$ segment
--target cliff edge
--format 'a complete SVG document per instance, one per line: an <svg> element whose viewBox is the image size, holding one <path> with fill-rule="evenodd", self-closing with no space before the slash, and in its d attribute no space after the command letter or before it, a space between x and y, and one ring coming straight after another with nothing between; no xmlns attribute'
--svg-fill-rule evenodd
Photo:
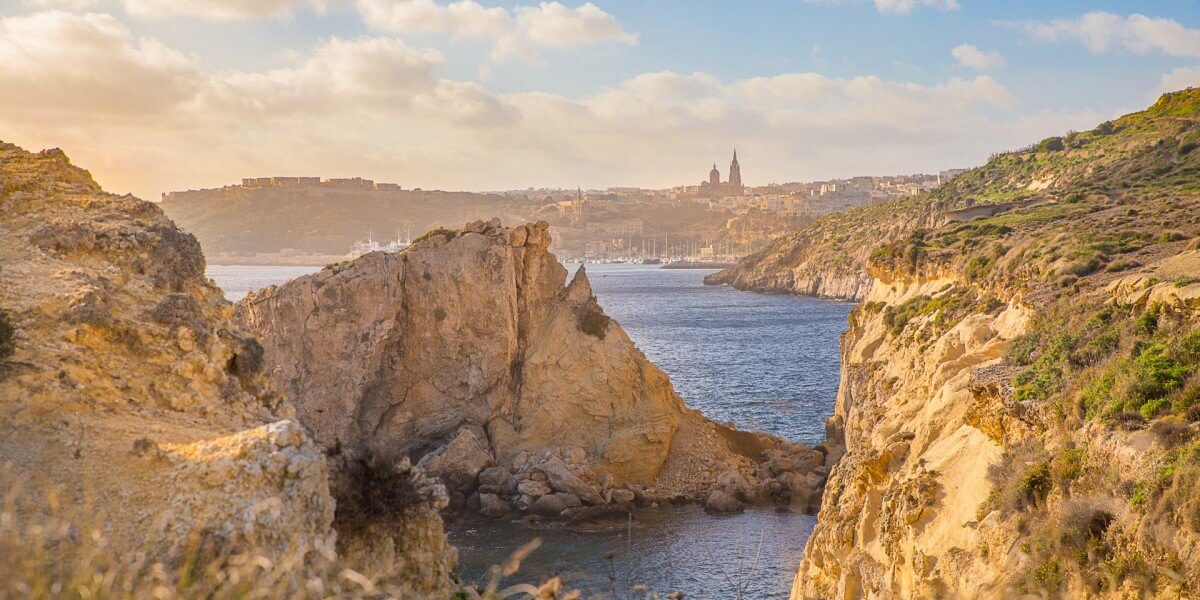
<svg viewBox="0 0 1200 600"><path fill-rule="evenodd" d="M872 282L843 339L843 380L830 430L841 437L846 453L834 467L792 593L793 598L1137 597L1190 598L1200 592L1200 375L1200 102L1200 89L1167 95L1146 111L997 156L936 196L950 207L936 213L930 224L871 246L865 266ZM828 253L828 248L808 248L806 255Z"/></svg>
<svg viewBox="0 0 1200 600"><path fill-rule="evenodd" d="M275 594L294 595L311 581L346 567L358 569L374 581L393 575L395 587L414 597L445 597L454 555L445 541L438 509L446 503L445 489L408 470L390 488L406 492L407 501L390 514L367 511L349 515L358 470L329 468L323 449L313 442L265 371L262 347L232 324L232 306L204 275L204 259L196 239L178 229L155 204L103 192L87 171L74 166L59 149L33 153L0 142L0 494L6 499L0 532L0 595L58 595L53 586L102 591L119 579L126 588L114 595L151 595L143 586L189 586L194 593L236 594L240 584L220 577L236 570L229 557L251 553L266 560L267 568L247 567ZM372 569L356 555L353 525L368 525L403 538L422 568L405 573ZM340 590L338 579L330 576L327 590ZM191 570L217 569L198 579ZM334 524L348 526L339 536Z"/></svg>

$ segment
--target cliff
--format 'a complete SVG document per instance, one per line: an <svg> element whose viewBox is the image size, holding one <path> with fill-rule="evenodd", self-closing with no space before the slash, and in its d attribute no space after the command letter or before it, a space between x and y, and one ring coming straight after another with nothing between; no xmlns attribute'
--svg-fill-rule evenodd
<svg viewBox="0 0 1200 600"><path fill-rule="evenodd" d="M237 308L237 320L263 342L266 362L321 444L379 456L405 456L439 475L451 488L453 504L502 514L511 506L555 516L584 505L706 497L720 490L735 501L716 495L714 509L770 499L812 510L823 476L821 452L760 434L740 432L715 424L684 405L665 374L650 362L597 303L582 268L567 285L567 272L549 251L550 237L545 222L509 228L477 220L462 230L434 230L401 253L374 253L247 297ZM763 461L776 458L773 472Z"/></svg>
<svg viewBox="0 0 1200 600"><path fill-rule="evenodd" d="M331 473L324 454L294 418L294 412L263 370L262 346L232 325L232 307L204 276L204 260L195 238L180 231L153 203L104 193L87 172L72 165L60 150L31 154L9 144L0 144L0 461L0 492L6 499L0 537L0 595L58 595L53 587L85 588L99 594L119 580L126 589L113 595L149 595L154 586L192 586L194 593L236 593L238 582L198 577L189 570L213 567L221 575L232 556L259 555L273 565L257 574L280 595L294 594L311 577L322 577L335 568L351 567L380 578L354 558L354 534L337 535L335 524L404 527L425 531L431 553L446 543L437 510L446 500L445 489L414 474L393 487L413 492L400 516L348 514L334 501L353 486L330 487ZM399 589L445 595L453 553L447 549L440 573L434 558L420 575L403 574L393 582ZM342 585L332 578L330 591Z"/></svg>
<svg viewBox="0 0 1200 600"><path fill-rule="evenodd" d="M793 598L1030 597L1194 597L1200 590L1200 505L1194 492L1200 482L1200 252L1200 89L1166 95L1151 108L1096 127L998 156L929 199L898 203L895 209L937 205L931 220L918 208L919 220L931 224L871 245L864 265L871 282L842 342L843 372L829 446L846 450L832 470L816 525L794 584ZM832 240L820 237L823 247L795 250L807 256L832 256ZM863 211L846 219L875 218ZM988 210L956 210L991 204ZM887 224L863 224L879 232Z"/></svg>

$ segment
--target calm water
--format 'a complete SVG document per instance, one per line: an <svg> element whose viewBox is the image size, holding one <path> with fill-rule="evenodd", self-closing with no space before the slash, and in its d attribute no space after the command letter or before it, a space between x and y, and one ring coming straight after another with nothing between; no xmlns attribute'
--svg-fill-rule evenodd
<svg viewBox="0 0 1200 600"><path fill-rule="evenodd" d="M664 270L653 266L589 265L586 269L602 308L620 323L647 356L667 372L684 400L719 422L731 421L742 429L762 429L796 441L817 444L823 437L825 419L831 414L838 383L838 336L845 327L850 304L791 296L751 294L701 283L708 270ZM645 584L654 590L680 590L695 598L731 598L742 581L747 581L744 598L786 598L815 517L755 510L736 516L711 517L697 507L649 509L637 515L633 524L615 524L603 531L573 531L560 527L532 528L514 523L464 520L446 525L450 538L460 550L460 572L464 580L486 582L488 567L501 562L514 550L536 537L544 544L523 562L519 574L502 583L534 582L559 573L590 594L610 591L615 576L619 597L632 598L629 583ZM233 301L245 296L247 291L316 271L321 267L209 266L208 273ZM752 578L748 576L762 537L762 550Z"/></svg>

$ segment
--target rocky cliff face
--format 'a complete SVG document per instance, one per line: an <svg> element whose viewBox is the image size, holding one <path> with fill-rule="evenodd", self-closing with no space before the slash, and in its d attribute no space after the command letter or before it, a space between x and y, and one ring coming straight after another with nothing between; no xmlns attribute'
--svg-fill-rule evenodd
<svg viewBox="0 0 1200 600"><path fill-rule="evenodd" d="M549 252L550 238L545 222L510 228L478 221L459 231L437 230L399 254L375 253L249 296L239 306L236 319L263 342L267 364L321 443L380 456L406 456L438 475L459 495L453 502L501 511L510 506L556 515L582 504L595 505L677 497L700 498L714 490L721 472L739 471L741 502L755 497L749 479L761 483L754 473L767 452L777 457L800 456L787 471L803 471L787 485L763 483L761 499L794 490L807 508L814 484L803 477L824 462L819 452L762 435L738 432L716 425L683 404L664 373L646 359L620 327L599 308L582 268L567 285L567 272ZM778 469L764 480L778 480Z"/></svg>
<svg viewBox="0 0 1200 600"><path fill-rule="evenodd" d="M843 375L829 443L832 454L846 452L832 470L819 517L794 584L792 598L1194 597L1200 587L1200 507L1194 492L1200 480L1200 326L1197 240L1200 196L1195 192L1200 155L1200 90L1167 95L1152 108L1080 134L995 157L988 165L967 174L958 192L1037 190L1038 202L1016 202L963 223L944 220L873 248L867 260L873 283L843 339Z"/></svg>
<svg viewBox="0 0 1200 600"><path fill-rule="evenodd" d="M238 332L230 320L233 308L204 276L204 259L194 238L180 231L155 205L130 197L104 193L87 172L76 167L57 149L34 154L0 143L0 343L0 492L15 503L14 523L19 531L53 522L69 524L64 539L50 539L55 557L65 561L82 530L104 536L107 550L125 556L142 552L171 564L193 556L198 547L216 555L246 551L263 554L276 564L296 565L296 586L308 575L322 574L335 558L335 508L325 456L299 424L263 369L262 347ZM440 583L421 582L417 585L445 590L450 580L444 572ZM442 535L436 509L426 526Z"/></svg>
<svg viewBox="0 0 1200 600"><path fill-rule="evenodd" d="M771 241L766 248L739 261L737 265L707 276L704 281L711 285L729 285L741 290L769 293L799 294L825 298L860 301L864 299L871 288L872 279L867 270L867 259L871 249L882 241L903 238L918 228L929 225L935 218L934 207L937 203L921 199L914 199L832 215Z"/></svg>

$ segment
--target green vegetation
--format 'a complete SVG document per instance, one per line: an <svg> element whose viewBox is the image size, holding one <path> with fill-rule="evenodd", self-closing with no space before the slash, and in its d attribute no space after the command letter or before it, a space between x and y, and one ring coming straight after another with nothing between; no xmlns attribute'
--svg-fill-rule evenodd
<svg viewBox="0 0 1200 600"><path fill-rule="evenodd" d="M457 236L458 232L455 230L448 229L443 227L438 227L429 231L412 241L412 245L439 235L445 236L448 240L452 240Z"/></svg>

